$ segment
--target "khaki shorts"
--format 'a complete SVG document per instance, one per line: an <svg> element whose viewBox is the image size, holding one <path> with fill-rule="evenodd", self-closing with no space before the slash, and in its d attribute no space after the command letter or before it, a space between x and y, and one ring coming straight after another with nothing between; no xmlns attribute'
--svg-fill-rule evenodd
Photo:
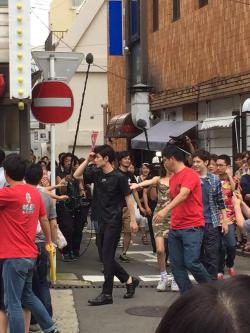
<svg viewBox="0 0 250 333"><path fill-rule="evenodd" d="M126 233L131 233L130 223L131 221L128 208L127 207L123 207L122 224L123 228L123 232Z"/></svg>

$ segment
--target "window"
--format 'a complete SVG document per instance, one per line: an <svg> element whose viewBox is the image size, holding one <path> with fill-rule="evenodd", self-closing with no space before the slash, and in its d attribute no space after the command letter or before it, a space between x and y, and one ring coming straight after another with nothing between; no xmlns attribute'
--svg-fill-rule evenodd
<svg viewBox="0 0 250 333"><path fill-rule="evenodd" d="M199 8L203 7L204 6L208 5L208 0L199 0Z"/></svg>
<svg viewBox="0 0 250 333"><path fill-rule="evenodd" d="M153 32L157 31L159 28L159 0L152 0L153 2Z"/></svg>
<svg viewBox="0 0 250 333"><path fill-rule="evenodd" d="M8 6L8 0L0 0L0 7L4 7Z"/></svg>
<svg viewBox="0 0 250 333"><path fill-rule="evenodd" d="M180 1L182 0L173 0L173 21L175 21L179 19L180 17Z"/></svg>
<svg viewBox="0 0 250 333"><path fill-rule="evenodd" d="M83 0L72 0L72 7L75 7L73 8L81 6L83 2Z"/></svg>

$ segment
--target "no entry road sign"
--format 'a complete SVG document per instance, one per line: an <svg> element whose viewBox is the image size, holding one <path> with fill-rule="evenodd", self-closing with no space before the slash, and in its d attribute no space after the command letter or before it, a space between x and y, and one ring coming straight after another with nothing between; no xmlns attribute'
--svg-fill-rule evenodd
<svg viewBox="0 0 250 333"><path fill-rule="evenodd" d="M34 116L39 122L44 123L62 123L68 120L71 116L73 112L74 104L73 95L71 90L68 85L63 82L57 81L46 81L39 83L33 88L32 95L32 102L31 106L32 112Z"/></svg>

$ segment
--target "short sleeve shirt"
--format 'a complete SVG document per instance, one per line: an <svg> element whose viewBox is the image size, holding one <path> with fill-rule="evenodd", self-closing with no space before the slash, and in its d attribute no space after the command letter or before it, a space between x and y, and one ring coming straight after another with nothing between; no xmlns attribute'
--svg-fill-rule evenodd
<svg viewBox="0 0 250 333"><path fill-rule="evenodd" d="M111 172L106 174L102 172L102 170L95 168L87 169L84 175L84 183L94 183L95 195L95 199L98 203L98 219L97 217L99 223L116 224L122 224L122 211L124 199L126 196L130 194L127 177L120 172L116 170L111 171Z"/></svg>
<svg viewBox="0 0 250 333"><path fill-rule="evenodd" d="M56 207L53 201L49 195L50 194L46 193L42 187L38 187L38 191L40 192L42 199L43 202L45 206L48 219L50 221L57 218ZM45 236L41 229L41 231L36 233L36 242L44 242L45 240Z"/></svg>
<svg viewBox="0 0 250 333"><path fill-rule="evenodd" d="M119 169L117 170L120 171L122 175L123 175L127 178L128 184L129 187L131 183L137 183L135 176L130 172L129 171L125 172ZM123 203L123 207L126 207L127 205L125 199L124 199Z"/></svg>
<svg viewBox="0 0 250 333"><path fill-rule="evenodd" d="M13 187L6 187L0 190L0 259L13 258L37 258L37 249L35 242L36 231L39 218L46 215L46 211L40 194L35 187L25 184L19 184Z"/></svg>
<svg viewBox="0 0 250 333"><path fill-rule="evenodd" d="M174 175L170 179L170 195L172 200L179 194L182 187L188 188L190 191L190 193L186 200L176 207L172 209L171 214L171 229L185 229L195 227L200 227L204 226L204 220L202 198L202 192L200 178L197 173L193 170L187 167L184 168L184 169Z"/></svg>
<svg viewBox="0 0 250 333"><path fill-rule="evenodd" d="M229 180L223 180L222 182L221 180L222 187L222 191L225 204L226 208L226 214L231 223L235 222L236 219L235 214L232 198L233 198L233 190L232 188Z"/></svg>

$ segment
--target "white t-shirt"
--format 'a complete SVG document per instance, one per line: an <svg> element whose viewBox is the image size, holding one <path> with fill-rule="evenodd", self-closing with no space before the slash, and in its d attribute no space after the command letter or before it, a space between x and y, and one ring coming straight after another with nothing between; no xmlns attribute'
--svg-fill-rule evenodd
<svg viewBox="0 0 250 333"><path fill-rule="evenodd" d="M4 168L2 167L0 167L0 188L2 188L7 185L7 184L4 173Z"/></svg>

